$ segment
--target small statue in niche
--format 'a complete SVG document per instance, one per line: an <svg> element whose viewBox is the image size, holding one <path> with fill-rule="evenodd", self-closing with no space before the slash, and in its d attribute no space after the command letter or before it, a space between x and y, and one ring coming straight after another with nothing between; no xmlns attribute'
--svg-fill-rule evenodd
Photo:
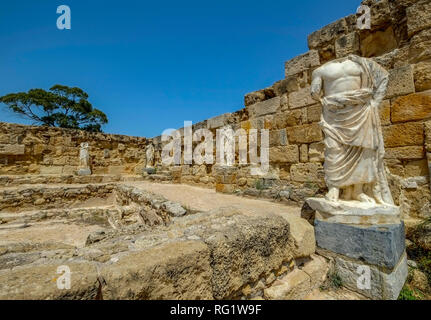
<svg viewBox="0 0 431 320"><path fill-rule="evenodd" d="M154 146L151 144L146 147L146 168L153 168L154 166L154 152L155 154Z"/></svg>
<svg viewBox="0 0 431 320"><path fill-rule="evenodd" d="M78 175L84 176L85 175L91 175L90 163L89 148L89 144L86 142L80 144L80 151L79 156L80 160L78 172Z"/></svg>

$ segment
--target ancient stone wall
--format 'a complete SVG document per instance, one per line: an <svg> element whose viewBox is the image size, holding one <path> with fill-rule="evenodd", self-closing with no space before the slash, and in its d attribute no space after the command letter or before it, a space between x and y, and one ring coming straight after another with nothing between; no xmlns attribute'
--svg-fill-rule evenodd
<svg viewBox="0 0 431 320"><path fill-rule="evenodd" d="M144 138L98 133L91 133L83 131L45 127L19 125L7 123L0 123L0 175L50 174L63 175L72 175L76 173L79 163L80 144L88 141L92 174L135 174L140 173L145 161L145 145L148 141Z"/></svg>
<svg viewBox="0 0 431 320"><path fill-rule="evenodd" d="M356 24L359 15L354 14L339 20L309 35L308 40L309 52L285 62L285 78L264 89L245 95L245 109L213 118L195 125L192 129L209 128L215 134L215 130L227 126L233 129L270 129L270 173L263 177L252 176L248 166L236 166L232 169L206 165L187 165L170 167L172 181L215 187L218 191L268 197L286 201L301 202L307 197L325 192L323 167L324 155L323 135L319 125L321 114L321 105L311 98L310 92L311 74L317 67L331 60L354 54L374 59L391 73L386 98L381 107L380 114L386 150L386 165L390 172L389 179L394 199L407 217L424 218L431 216L430 202L431 198L430 186L431 104L431 1L413 1L384 0L362 2L371 7L371 30L359 30ZM159 137L154 142L160 155L162 145Z"/></svg>
<svg viewBox="0 0 431 320"><path fill-rule="evenodd" d="M386 98L381 107L380 113L386 150L385 162L390 173L388 178L396 204L400 205L405 217L426 218L431 216L430 166L431 162L431 0L383 0L363 2L371 7L371 30L358 30L356 23L359 15L354 14L336 21L308 36L309 52L285 62L285 78L264 89L245 95L245 108L236 112L221 115L194 125L193 131L202 128L211 130L215 138L217 129L228 126L235 130L270 129L269 149L270 165L269 173L264 176L252 176L248 165L236 165L230 169L212 165L185 165L165 167L161 163L161 153L163 145L160 137L149 139L103 134L94 134L78 131L0 123L0 174L72 174L76 171L79 160L79 143L89 142L93 174L140 174L145 164L145 145L151 141L155 147L156 174L151 177L178 183L197 184L224 192L271 198L287 202L302 203L305 198L326 192L323 169L324 155L323 135L319 125L322 107L310 97L311 74L317 67L331 60L353 54L374 59L390 72L390 80ZM194 147L200 142L193 141Z"/></svg>

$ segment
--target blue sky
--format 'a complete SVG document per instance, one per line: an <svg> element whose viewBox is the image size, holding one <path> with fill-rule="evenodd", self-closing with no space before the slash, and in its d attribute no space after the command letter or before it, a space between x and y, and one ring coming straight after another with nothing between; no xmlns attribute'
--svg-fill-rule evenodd
<svg viewBox="0 0 431 320"><path fill-rule="evenodd" d="M185 120L196 122L224 113L242 109L244 94L269 86L284 77L284 61L307 51L307 35L333 21L355 12L361 0L244 1L240 0L196 1L134 1L64 0L60 1L41 0L0 1L0 95L37 88L49 89L54 83L80 87L88 93L90 102L108 115L109 124L104 127L104 132L151 137L159 135L165 129L182 127ZM67 4L71 8L72 30L57 30L57 6ZM0 121L29 123L7 111L4 105L0 105Z"/></svg>

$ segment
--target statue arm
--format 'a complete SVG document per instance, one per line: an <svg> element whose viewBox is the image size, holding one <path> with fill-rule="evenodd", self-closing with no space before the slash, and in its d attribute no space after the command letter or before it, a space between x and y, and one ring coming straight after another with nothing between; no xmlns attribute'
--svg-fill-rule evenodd
<svg viewBox="0 0 431 320"><path fill-rule="evenodd" d="M380 106L386 95L389 79L389 74L385 69L375 62L371 60L371 68L375 81L375 90L373 94L373 98L372 100L373 104L377 107Z"/></svg>
<svg viewBox="0 0 431 320"><path fill-rule="evenodd" d="M311 91L311 95L314 100L320 101L322 94L322 90L323 80L320 74L319 69L318 69L313 72L312 76Z"/></svg>

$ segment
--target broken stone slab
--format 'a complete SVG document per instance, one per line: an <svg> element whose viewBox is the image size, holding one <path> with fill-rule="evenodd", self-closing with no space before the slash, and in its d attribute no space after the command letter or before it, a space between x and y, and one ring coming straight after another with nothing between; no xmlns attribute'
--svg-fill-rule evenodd
<svg viewBox="0 0 431 320"><path fill-rule="evenodd" d="M173 216L178 217L185 215L188 212L178 203L170 201L167 201L162 204L162 208L167 211L167 212Z"/></svg>
<svg viewBox="0 0 431 320"><path fill-rule="evenodd" d="M346 201L340 200L336 202L329 201L324 198L308 198L306 201L310 207L318 212L317 217L328 222L354 224L384 224L399 223L400 219L400 214L399 207L388 205L381 205L356 201Z"/></svg>
<svg viewBox="0 0 431 320"><path fill-rule="evenodd" d="M395 267L391 270L385 270L376 266L364 264L362 261L355 260L351 260L341 256L336 256L334 260L335 262L335 271L342 281L343 286L351 290L359 293L369 298L379 300L396 300L406 281L408 274L407 256L406 256L405 252ZM368 275L370 279L366 279Z"/></svg>
<svg viewBox="0 0 431 320"><path fill-rule="evenodd" d="M405 250L405 233L403 221L397 224L387 225L360 226L322 221L316 218L315 223L315 234L318 247L328 250L332 252L363 261L370 264L390 269L393 269L398 263Z"/></svg>

